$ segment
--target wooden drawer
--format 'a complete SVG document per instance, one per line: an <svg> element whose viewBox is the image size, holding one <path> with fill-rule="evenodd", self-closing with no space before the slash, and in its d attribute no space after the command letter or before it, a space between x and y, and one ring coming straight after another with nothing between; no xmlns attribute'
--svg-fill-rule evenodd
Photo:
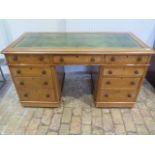
<svg viewBox="0 0 155 155"><path fill-rule="evenodd" d="M39 90L33 89L20 89L18 90L19 96L21 101L47 101L52 102L50 101L55 101L55 99L54 90L52 89L37 89Z"/></svg>
<svg viewBox="0 0 155 155"><path fill-rule="evenodd" d="M122 55L118 56L114 55L109 55L111 56L105 56L105 61L106 63L117 64L144 64L149 63L150 57L151 56L139 55Z"/></svg>
<svg viewBox="0 0 155 155"><path fill-rule="evenodd" d="M58 64L98 64L103 62L104 61L104 57L102 56L84 56L76 55L72 56L68 55L69 56L65 55L67 56L55 56L51 57L53 58L53 63Z"/></svg>
<svg viewBox="0 0 155 155"><path fill-rule="evenodd" d="M15 84L17 88L33 88L31 89L36 88L36 89L39 88L44 88L42 89L47 88L53 88L53 87L52 79L51 78L47 78L46 76L46 78L34 77L16 77L15 79L14 77Z"/></svg>
<svg viewBox="0 0 155 155"><path fill-rule="evenodd" d="M22 55L7 55L6 57L9 64L47 64L51 61L49 61L49 56L47 55L29 55L31 54L25 55L26 54Z"/></svg>
<svg viewBox="0 0 155 155"><path fill-rule="evenodd" d="M138 88L139 84L140 84L141 78L118 78L104 77L102 80L101 85L101 89L134 89Z"/></svg>
<svg viewBox="0 0 155 155"><path fill-rule="evenodd" d="M137 94L136 91L130 90L108 90L104 89L106 90L101 90L99 97L99 100L103 102L134 102L136 98Z"/></svg>
<svg viewBox="0 0 155 155"><path fill-rule="evenodd" d="M36 76L49 76L51 75L51 71L50 68L46 67L10 67L11 73L12 71L13 76L31 76L29 77Z"/></svg>
<svg viewBox="0 0 155 155"><path fill-rule="evenodd" d="M147 67L105 67L103 70L102 75L105 76L143 76L145 74L146 68Z"/></svg>

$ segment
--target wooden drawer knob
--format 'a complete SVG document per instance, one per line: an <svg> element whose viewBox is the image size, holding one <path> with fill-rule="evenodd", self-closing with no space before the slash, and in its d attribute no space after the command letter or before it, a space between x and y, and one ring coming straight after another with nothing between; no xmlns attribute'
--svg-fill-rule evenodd
<svg viewBox="0 0 155 155"><path fill-rule="evenodd" d="M104 94L104 97L108 98L110 96L108 94Z"/></svg>
<svg viewBox="0 0 155 155"><path fill-rule="evenodd" d="M17 74L21 74L21 71L19 70L16 71Z"/></svg>
<svg viewBox="0 0 155 155"><path fill-rule="evenodd" d="M64 60L62 57L59 59L61 63L65 61Z"/></svg>
<svg viewBox="0 0 155 155"><path fill-rule="evenodd" d="M43 55L42 57L41 55L39 58L40 61L43 61L44 59Z"/></svg>
<svg viewBox="0 0 155 155"><path fill-rule="evenodd" d="M13 60L16 61L18 60L18 57L17 56L13 56Z"/></svg>
<svg viewBox="0 0 155 155"><path fill-rule="evenodd" d="M116 60L115 57L111 57L111 61L114 62Z"/></svg>
<svg viewBox="0 0 155 155"><path fill-rule="evenodd" d="M91 62L95 62L95 58L92 57L91 60Z"/></svg>
<svg viewBox="0 0 155 155"><path fill-rule="evenodd" d="M43 74L45 75L46 74L46 70L43 70L42 73Z"/></svg>
<svg viewBox="0 0 155 155"><path fill-rule="evenodd" d="M138 70L135 70L134 72L135 74L139 74Z"/></svg>
<svg viewBox="0 0 155 155"><path fill-rule="evenodd" d="M137 60L138 62L142 61L142 57L138 57Z"/></svg>
<svg viewBox="0 0 155 155"><path fill-rule="evenodd" d="M109 69L108 74L112 74L112 71L110 70Z"/></svg>
<svg viewBox="0 0 155 155"><path fill-rule="evenodd" d="M128 94L128 98L131 98L133 96L130 94Z"/></svg>
<svg viewBox="0 0 155 155"><path fill-rule="evenodd" d="M20 81L20 85L24 85L24 82L22 81Z"/></svg>
<svg viewBox="0 0 155 155"><path fill-rule="evenodd" d="M25 92L24 97L28 97L28 93L26 93Z"/></svg>
<svg viewBox="0 0 155 155"><path fill-rule="evenodd" d="M109 85L112 83L110 81L106 81L106 84Z"/></svg>
<svg viewBox="0 0 155 155"><path fill-rule="evenodd" d="M45 96L48 98L50 98L50 95L48 94Z"/></svg>
<svg viewBox="0 0 155 155"><path fill-rule="evenodd" d="M131 81L130 84L131 85L135 85L135 81Z"/></svg>
<svg viewBox="0 0 155 155"><path fill-rule="evenodd" d="M44 85L48 85L48 81L44 81Z"/></svg>

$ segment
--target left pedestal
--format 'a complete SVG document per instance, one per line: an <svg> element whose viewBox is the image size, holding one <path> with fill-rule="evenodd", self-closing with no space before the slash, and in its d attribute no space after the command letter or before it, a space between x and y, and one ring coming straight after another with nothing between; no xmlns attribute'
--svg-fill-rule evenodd
<svg viewBox="0 0 155 155"><path fill-rule="evenodd" d="M50 62L50 57L45 55L19 55L15 54L17 55L6 55L6 58L11 72L12 78L14 82L20 101L23 106L36 107L58 107L60 103L61 93L61 89L63 78L64 72L63 67L56 67L51 65Z"/></svg>

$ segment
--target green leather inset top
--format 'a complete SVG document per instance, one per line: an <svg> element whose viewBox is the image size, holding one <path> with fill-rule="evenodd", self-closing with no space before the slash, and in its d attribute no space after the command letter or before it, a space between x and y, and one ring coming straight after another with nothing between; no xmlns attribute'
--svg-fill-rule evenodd
<svg viewBox="0 0 155 155"><path fill-rule="evenodd" d="M110 33L70 33L42 33L44 34L38 33L34 33L27 35L13 47L18 48L143 48L127 34L123 33L118 33L114 34Z"/></svg>

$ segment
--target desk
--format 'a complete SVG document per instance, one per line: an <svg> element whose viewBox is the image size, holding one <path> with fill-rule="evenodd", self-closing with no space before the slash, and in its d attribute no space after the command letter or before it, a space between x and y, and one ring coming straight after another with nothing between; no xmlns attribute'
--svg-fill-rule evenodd
<svg viewBox="0 0 155 155"><path fill-rule="evenodd" d="M62 86L64 77L64 65L84 65L91 66L91 71L93 87L94 101L97 107L132 107L135 102L147 70L153 51L135 36L130 33L25 33L3 51L6 57L11 73L20 101L23 106L40 107L58 107L60 103Z"/></svg>

